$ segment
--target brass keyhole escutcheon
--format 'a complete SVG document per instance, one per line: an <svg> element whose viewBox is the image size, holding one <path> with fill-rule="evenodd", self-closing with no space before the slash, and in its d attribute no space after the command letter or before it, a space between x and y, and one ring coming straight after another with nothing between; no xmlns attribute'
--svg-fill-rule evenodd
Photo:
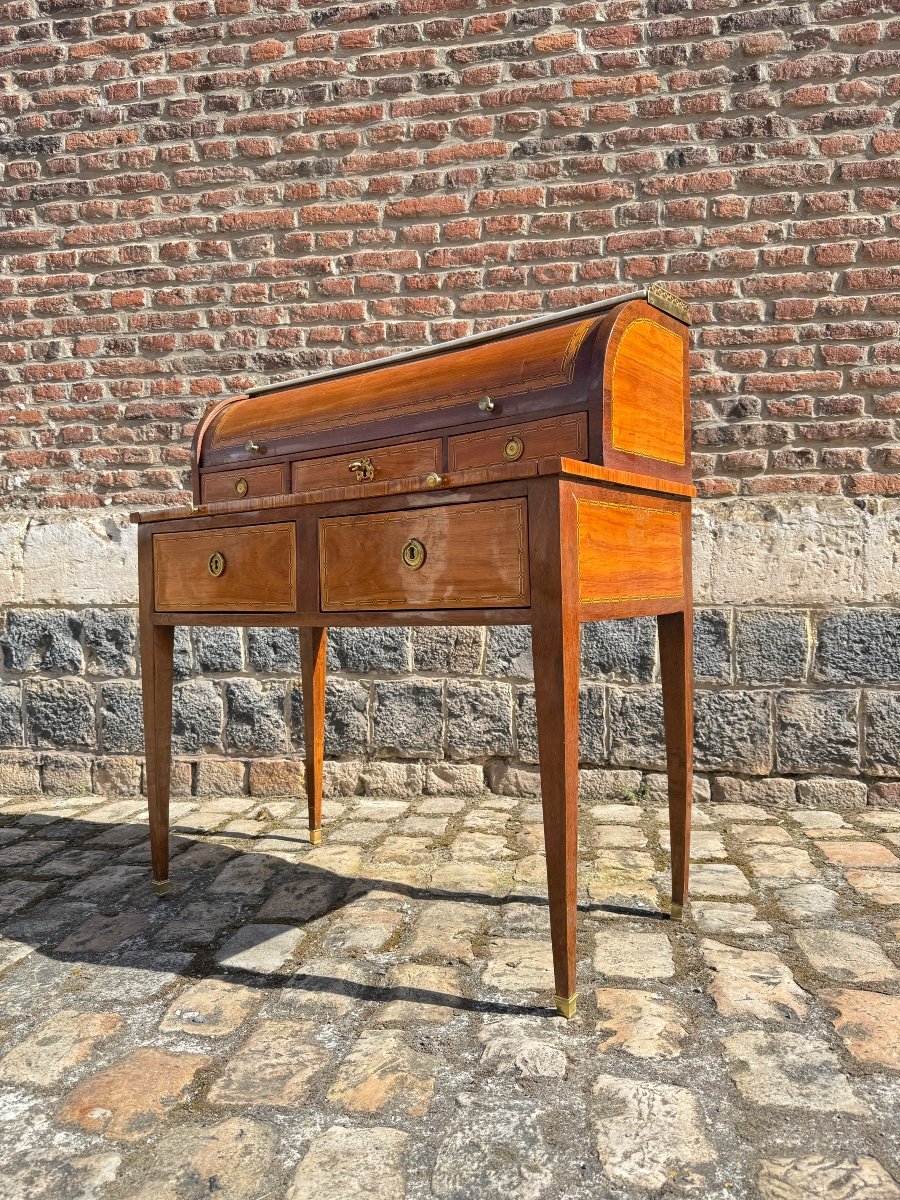
<svg viewBox="0 0 900 1200"><path fill-rule="evenodd" d="M505 444L503 453L506 461L516 461L521 457L524 451L524 444L521 438L517 436L512 436Z"/></svg>
<svg viewBox="0 0 900 1200"><path fill-rule="evenodd" d="M419 539L411 538L406 542L401 552L402 562L409 568L413 570L418 570L423 566L426 559L426 549L423 543Z"/></svg>
<svg viewBox="0 0 900 1200"><path fill-rule="evenodd" d="M208 568L211 575L215 577L220 577L223 573L225 569L225 560L224 555L219 552L214 552L210 557L208 563Z"/></svg>
<svg viewBox="0 0 900 1200"><path fill-rule="evenodd" d="M248 494L249 486L248 482L245 478L241 477L235 482L235 491L240 498L244 497Z"/></svg>
<svg viewBox="0 0 900 1200"><path fill-rule="evenodd" d="M371 481L375 476L375 469L371 458L367 456L349 463L349 468L350 472L354 473L358 482Z"/></svg>

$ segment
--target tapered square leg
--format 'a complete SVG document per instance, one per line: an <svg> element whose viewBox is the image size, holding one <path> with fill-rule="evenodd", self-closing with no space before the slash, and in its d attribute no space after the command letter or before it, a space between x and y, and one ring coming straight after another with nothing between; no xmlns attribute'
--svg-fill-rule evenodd
<svg viewBox="0 0 900 1200"><path fill-rule="evenodd" d="M673 920L680 920L687 897L690 857L693 751L692 658L692 612L689 607L686 611L657 617L665 723L670 829L672 890L671 916Z"/></svg>
<svg viewBox="0 0 900 1200"><path fill-rule="evenodd" d="M140 642L145 752L145 770L148 799L152 872L157 895L166 895L168 888L169 846L169 805L171 778L171 760L174 626L154 625L152 621L153 595L150 541L139 537L139 574Z"/></svg>
<svg viewBox="0 0 900 1200"><path fill-rule="evenodd" d="M308 803L310 841L314 846L322 842L322 781L324 750L325 704L327 629L317 627L300 629L301 676L304 712L304 734L306 757L306 784Z"/></svg>

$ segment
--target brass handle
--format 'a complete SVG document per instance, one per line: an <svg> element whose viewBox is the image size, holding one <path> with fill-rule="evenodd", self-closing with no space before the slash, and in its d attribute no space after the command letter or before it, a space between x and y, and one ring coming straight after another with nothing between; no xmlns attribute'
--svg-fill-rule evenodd
<svg viewBox="0 0 900 1200"><path fill-rule="evenodd" d="M219 552L214 552L210 557L208 561L208 568L211 575L215 577L221 576L225 569L225 560L224 555Z"/></svg>
<svg viewBox="0 0 900 1200"><path fill-rule="evenodd" d="M494 402L489 395L484 395L478 402L478 407L481 412L490 412L494 411L496 407Z"/></svg>
<svg viewBox="0 0 900 1200"><path fill-rule="evenodd" d="M375 476L375 469L371 458L367 456L349 463L349 470L355 474L357 481L361 482L373 480Z"/></svg>
<svg viewBox="0 0 900 1200"><path fill-rule="evenodd" d="M433 472L427 475L425 482L427 487L434 488L441 486L443 482L443 478L440 474Z"/></svg>
<svg viewBox="0 0 900 1200"><path fill-rule="evenodd" d="M249 453L262 453L262 446L252 439L249 439L245 444L244 449Z"/></svg>
<svg viewBox="0 0 900 1200"><path fill-rule="evenodd" d="M410 538L403 547L401 553L401 557L404 565L413 570L417 570L422 567L426 559L427 554L425 546L419 539Z"/></svg>
<svg viewBox="0 0 900 1200"><path fill-rule="evenodd" d="M506 461L515 461L521 457L524 451L524 444L522 439L516 435L507 440L504 446L503 454Z"/></svg>
<svg viewBox="0 0 900 1200"><path fill-rule="evenodd" d="M235 490L238 496L242 498L247 495L249 488L248 480L240 476L235 483Z"/></svg>

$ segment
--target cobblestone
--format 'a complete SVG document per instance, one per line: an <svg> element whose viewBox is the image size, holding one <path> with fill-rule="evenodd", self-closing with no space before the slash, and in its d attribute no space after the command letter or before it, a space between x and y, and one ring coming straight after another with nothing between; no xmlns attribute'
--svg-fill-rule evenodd
<svg viewBox="0 0 900 1200"><path fill-rule="evenodd" d="M680 925L668 921L667 814L657 791L582 806L578 1013L569 1023L555 1015L539 806L530 796L392 794L385 779L372 795L337 795L327 802L324 845L308 846L304 798L186 797L173 804L172 892L158 901L148 886L143 807L132 801L37 797L0 802L0 1141L7 1168L0 1195L22 1200L188 1200L213 1193L227 1200L311 1200L325 1194L362 1200L469 1200L470 1196L637 1200L656 1194L770 1200L899 1200L900 1139L893 1114L900 1070L900 934L893 867L899 823L890 812L854 808L802 810L736 802L697 805L693 898ZM602 897L612 877L644 898L638 909Z"/></svg>

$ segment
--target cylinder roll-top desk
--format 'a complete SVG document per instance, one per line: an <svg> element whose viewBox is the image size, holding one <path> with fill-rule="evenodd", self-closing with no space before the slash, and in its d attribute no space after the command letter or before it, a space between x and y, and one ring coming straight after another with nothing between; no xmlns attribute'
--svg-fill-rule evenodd
<svg viewBox="0 0 900 1200"><path fill-rule="evenodd" d="M673 919L681 918L688 878L692 755L689 349L688 307L659 284L644 291L309 378L265 386L212 406L196 430L192 454L194 508L138 514L140 631L152 867L158 893L167 892L174 627L180 625L295 625L300 633L310 841L320 842L327 626L530 624L531 629L556 1007L567 1017L575 1008L579 661L581 623L606 618L657 617L668 771Z"/></svg>

